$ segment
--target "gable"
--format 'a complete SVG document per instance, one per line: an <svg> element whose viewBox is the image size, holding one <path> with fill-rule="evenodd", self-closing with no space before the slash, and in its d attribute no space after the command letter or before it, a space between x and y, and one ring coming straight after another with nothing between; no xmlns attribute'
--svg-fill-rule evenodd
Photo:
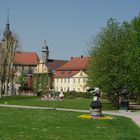
<svg viewBox="0 0 140 140"><path fill-rule="evenodd" d="M80 77L78 78L82 77L80 78L84 77L87 77L88 76L85 72L81 71L77 72L74 76L73 74L73 78L76 77Z"/></svg>
<svg viewBox="0 0 140 140"><path fill-rule="evenodd" d="M40 62L35 68L33 72L34 73L48 73L48 69L46 65L44 63Z"/></svg>

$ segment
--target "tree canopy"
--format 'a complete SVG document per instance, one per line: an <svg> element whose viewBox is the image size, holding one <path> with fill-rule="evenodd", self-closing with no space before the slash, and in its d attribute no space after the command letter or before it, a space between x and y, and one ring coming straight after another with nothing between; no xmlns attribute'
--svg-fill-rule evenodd
<svg viewBox="0 0 140 140"><path fill-rule="evenodd" d="M139 87L140 79L140 13L138 16L131 20L131 22L126 22L126 21L121 24L114 19L110 18L104 28L102 28L100 32L94 37L92 37L92 38L89 44L90 44L90 49L89 53L91 57L91 60L90 65L88 71L89 78L88 81L88 86L93 87L97 86L101 88L103 92L110 93L117 93L122 89L123 85L128 85L130 91L133 92L139 92L140 90L140 85Z"/></svg>

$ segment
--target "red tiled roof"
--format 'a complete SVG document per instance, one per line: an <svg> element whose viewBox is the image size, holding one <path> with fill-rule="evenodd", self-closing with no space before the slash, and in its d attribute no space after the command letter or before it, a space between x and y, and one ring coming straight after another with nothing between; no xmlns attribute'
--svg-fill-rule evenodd
<svg viewBox="0 0 140 140"><path fill-rule="evenodd" d="M76 57L74 58L73 58L68 62L62 66L57 69L55 75L55 77L70 77L74 75L80 71L81 70L85 71L86 70L87 70L89 64L90 58L91 57Z"/></svg>
<svg viewBox="0 0 140 140"><path fill-rule="evenodd" d="M39 62L39 58L36 52L15 52L14 60L14 64L23 65L37 65Z"/></svg>
<svg viewBox="0 0 140 140"><path fill-rule="evenodd" d="M56 70L86 70L88 68L90 57L75 57L71 59L71 60L61 67Z"/></svg>
<svg viewBox="0 0 140 140"><path fill-rule="evenodd" d="M55 70L68 62L69 61L63 60L58 60L52 59L48 59L46 63L46 65L51 71L55 71Z"/></svg>

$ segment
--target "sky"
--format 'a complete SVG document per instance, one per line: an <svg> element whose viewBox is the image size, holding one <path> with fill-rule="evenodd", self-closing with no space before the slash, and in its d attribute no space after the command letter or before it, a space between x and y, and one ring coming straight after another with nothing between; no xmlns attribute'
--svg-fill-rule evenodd
<svg viewBox="0 0 140 140"><path fill-rule="evenodd" d="M10 27L11 31L18 35L21 46L21 51L30 52L36 52L41 58L41 50L44 44L45 40L46 40L50 52L49 57L53 59L68 60L72 57L78 57L82 55L88 55L89 45L88 47L89 40L93 37L91 36L96 36L98 32L100 32L101 28L105 26L109 18L115 18L118 22L122 23L124 21L129 21L140 13L140 0L0 0L0 35L2 35L5 28L8 12L9 10Z"/></svg>

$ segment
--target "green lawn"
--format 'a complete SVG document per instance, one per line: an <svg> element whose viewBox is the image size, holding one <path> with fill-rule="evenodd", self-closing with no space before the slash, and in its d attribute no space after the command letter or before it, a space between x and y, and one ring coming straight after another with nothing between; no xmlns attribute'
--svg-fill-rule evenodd
<svg viewBox="0 0 140 140"><path fill-rule="evenodd" d="M38 110L26 109L4 108L0 108L0 140L139 140L140 136L140 130L130 119L123 117L114 117L114 119L110 120L101 120L85 119L81 119L77 117L83 113L72 112L68 112L52 110Z"/></svg>
<svg viewBox="0 0 140 140"><path fill-rule="evenodd" d="M121 117L114 116L114 119L110 120L105 120L83 119L77 117L80 115L82 115L86 113L70 112L51 110L18 109L12 108L6 108L0 107L0 140L87 140L139 140L140 136L140 130L129 118ZM15 96L11 97L5 97L0 99L0 103L24 105L40 106L53 107L71 108L78 109L89 109L89 105L92 99L66 99L62 101L41 101L39 97ZM103 105L103 109L114 109L110 103L106 100L102 100Z"/></svg>
<svg viewBox="0 0 140 140"><path fill-rule="evenodd" d="M5 97L1 99L0 98L0 103L4 104L5 103L9 104L22 105L38 106L49 107L65 108L78 109L89 109L90 101L91 103L92 99L79 99L81 98L75 99L65 99L62 101L43 101L42 102L41 97L37 97L33 96L34 97L28 96L13 96L11 97ZM116 108L112 106L112 105L109 101L105 100L101 100L102 104L103 104L103 108L101 109L106 110L112 110L116 109Z"/></svg>

